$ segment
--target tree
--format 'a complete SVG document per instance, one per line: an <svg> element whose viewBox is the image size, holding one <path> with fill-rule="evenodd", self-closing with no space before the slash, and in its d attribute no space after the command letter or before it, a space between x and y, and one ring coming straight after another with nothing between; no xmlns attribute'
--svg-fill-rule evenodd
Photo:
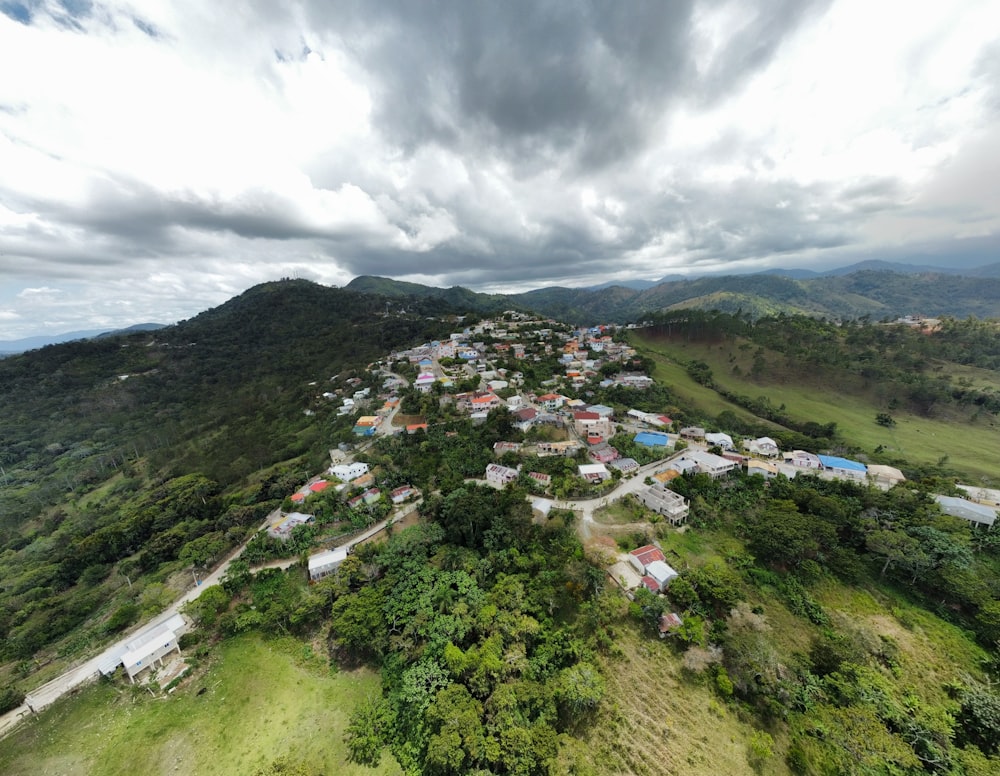
<svg viewBox="0 0 1000 776"><path fill-rule="evenodd" d="M868 535L866 539L866 545L869 551L885 557L885 561L879 575L883 577L893 563L905 561L912 562L921 553L919 542L904 532L896 530L877 530Z"/></svg>
<svg viewBox="0 0 1000 776"><path fill-rule="evenodd" d="M394 723L394 715L391 707L384 699L371 697L357 706L351 717L344 735L344 739L349 751L350 761L376 768L380 762L382 749L389 740Z"/></svg>
<svg viewBox="0 0 1000 776"><path fill-rule="evenodd" d="M877 424L881 426L890 428L895 426L896 422L892 416L887 413L878 413L875 419Z"/></svg>

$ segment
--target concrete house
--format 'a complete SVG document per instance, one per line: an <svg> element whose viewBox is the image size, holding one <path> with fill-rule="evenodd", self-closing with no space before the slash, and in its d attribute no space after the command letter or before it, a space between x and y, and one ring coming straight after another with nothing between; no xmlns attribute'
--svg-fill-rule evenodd
<svg viewBox="0 0 1000 776"><path fill-rule="evenodd" d="M328 470L329 473L344 482L348 482L368 473L370 468L368 463L361 462L348 463L331 466Z"/></svg>
<svg viewBox="0 0 1000 776"><path fill-rule="evenodd" d="M508 484L516 481L519 475L518 470L498 464L492 463L486 467L485 478L488 484L499 489L501 489Z"/></svg>
<svg viewBox="0 0 1000 776"><path fill-rule="evenodd" d="M172 652L180 652L179 638L186 629L186 623L180 615L176 615L167 621L146 631L126 645L127 651L122 655L121 662L132 682L145 669L163 665L163 657Z"/></svg>
<svg viewBox="0 0 1000 776"><path fill-rule="evenodd" d="M667 519L674 526L681 525L686 519L689 513L689 505L686 499L668 488L664 483L654 481L654 484L636 494L639 500L648 508Z"/></svg>

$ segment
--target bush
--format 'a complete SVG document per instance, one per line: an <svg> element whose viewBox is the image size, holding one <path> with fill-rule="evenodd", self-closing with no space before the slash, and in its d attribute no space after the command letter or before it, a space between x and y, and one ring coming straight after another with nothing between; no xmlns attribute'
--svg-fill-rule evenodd
<svg viewBox="0 0 1000 776"><path fill-rule="evenodd" d="M24 702L25 696L22 692L12 685L7 685L0 693L0 715L19 707Z"/></svg>

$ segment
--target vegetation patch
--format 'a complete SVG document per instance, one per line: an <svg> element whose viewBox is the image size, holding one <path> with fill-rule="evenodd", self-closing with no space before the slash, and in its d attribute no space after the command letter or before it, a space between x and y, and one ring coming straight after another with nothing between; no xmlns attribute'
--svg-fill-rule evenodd
<svg viewBox="0 0 1000 776"><path fill-rule="evenodd" d="M350 763L343 737L351 710L379 693L378 675L364 669L330 672L324 661L302 660L308 646L294 639L269 640L255 634L222 641L212 654L208 668L167 695L153 697L144 689L103 682L63 699L0 742L0 771L11 776L55 772L68 775L107 776L170 772L218 776L255 774L280 760L303 767L306 773L387 774L402 772L387 753L376 771Z"/></svg>

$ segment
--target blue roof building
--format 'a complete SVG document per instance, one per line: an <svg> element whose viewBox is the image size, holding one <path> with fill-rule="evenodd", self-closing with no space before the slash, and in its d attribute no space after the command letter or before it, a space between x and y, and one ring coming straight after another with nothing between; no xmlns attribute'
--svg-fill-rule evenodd
<svg viewBox="0 0 1000 776"><path fill-rule="evenodd" d="M670 442L668 435L664 433L648 432L641 432L634 437L635 443L649 447L668 447Z"/></svg>
<svg viewBox="0 0 1000 776"><path fill-rule="evenodd" d="M817 455L824 470L828 470L836 476L848 479L862 480L866 478L867 472L867 467L862 463L839 457L823 455Z"/></svg>

